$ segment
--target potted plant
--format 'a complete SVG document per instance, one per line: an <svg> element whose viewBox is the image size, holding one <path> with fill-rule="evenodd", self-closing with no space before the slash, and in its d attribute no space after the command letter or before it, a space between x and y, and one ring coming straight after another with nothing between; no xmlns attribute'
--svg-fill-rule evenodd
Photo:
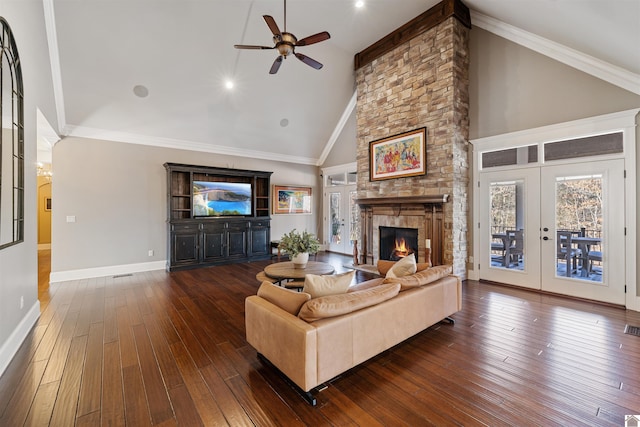
<svg viewBox="0 0 640 427"><path fill-rule="evenodd" d="M287 252L288 253L295 268L305 268L308 261L309 254L316 254L320 248L320 243L315 235L304 231L301 234L294 229L291 231L283 235L280 240L278 248Z"/></svg>

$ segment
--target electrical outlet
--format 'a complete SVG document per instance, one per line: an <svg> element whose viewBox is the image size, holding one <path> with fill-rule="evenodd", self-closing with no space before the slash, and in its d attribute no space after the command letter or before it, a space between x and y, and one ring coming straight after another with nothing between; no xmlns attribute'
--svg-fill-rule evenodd
<svg viewBox="0 0 640 427"><path fill-rule="evenodd" d="M154 256L154 250L149 250L148 252L148 256L150 257Z"/></svg>
<svg viewBox="0 0 640 427"><path fill-rule="evenodd" d="M22 295L20 298L20 309L23 309L24 307L24 298Z"/></svg>

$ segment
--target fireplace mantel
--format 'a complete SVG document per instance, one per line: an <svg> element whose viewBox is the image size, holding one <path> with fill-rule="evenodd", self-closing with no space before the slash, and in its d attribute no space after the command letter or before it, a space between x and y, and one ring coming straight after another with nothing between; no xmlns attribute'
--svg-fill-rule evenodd
<svg viewBox="0 0 640 427"><path fill-rule="evenodd" d="M356 199L355 204L362 206L388 206L411 205L423 204L444 203L448 202L449 194L441 194L443 195L423 196L390 197Z"/></svg>
<svg viewBox="0 0 640 427"><path fill-rule="evenodd" d="M394 197L359 198L354 201L360 207L361 231L361 264L375 263L379 255L378 232L380 226L418 228L418 262L425 262L424 251L429 246L431 260L435 266L444 263L444 206L449 200L449 193L440 195L421 195Z"/></svg>

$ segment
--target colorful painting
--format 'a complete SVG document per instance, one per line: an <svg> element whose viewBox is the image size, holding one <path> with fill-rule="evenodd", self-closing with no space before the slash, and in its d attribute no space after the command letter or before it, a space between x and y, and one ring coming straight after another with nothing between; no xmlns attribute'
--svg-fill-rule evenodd
<svg viewBox="0 0 640 427"><path fill-rule="evenodd" d="M311 196L312 192L310 187L299 187L274 185L273 209L275 214L307 214L311 213Z"/></svg>
<svg viewBox="0 0 640 427"><path fill-rule="evenodd" d="M374 141L370 143L370 180L373 181L420 175L426 174L426 128L421 128L394 136Z"/></svg>

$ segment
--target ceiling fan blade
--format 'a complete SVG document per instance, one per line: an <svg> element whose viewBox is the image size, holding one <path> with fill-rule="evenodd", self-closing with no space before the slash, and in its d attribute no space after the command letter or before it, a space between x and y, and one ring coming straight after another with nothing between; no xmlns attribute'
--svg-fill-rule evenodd
<svg viewBox="0 0 640 427"><path fill-rule="evenodd" d="M260 46L254 45L234 45L234 48L239 49L260 49L265 50L270 49L274 49L275 47Z"/></svg>
<svg viewBox="0 0 640 427"><path fill-rule="evenodd" d="M283 55L282 57L281 55L277 57L272 65L270 70L269 73L272 74L276 74L279 69L281 64L283 60Z"/></svg>
<svg viewBox="0 0 640 427"><path fill-rule="evenodd" d="M326 40L330 38L330 34L328 32L324 31L325 32L318 33L304 38L296 42L296 46L305 46L320 42Z"/></svg>
<svg viewBox="0 0 640 427"><path fill-rule="evenodd" d="M303 54L299 53L295 53L295 56L300 60L313 68L318 70L322 68L323 66L324 65L311 58Z"/></svg>
<svg viewBox="0 0 640 427"><path fill-rule="evenodd" d="M281 40L282 36L282 35L280 30L273 17L272 17L268 15L263 15L263 17L269 28L273 34L274 36L278 36Z"/></svg>

